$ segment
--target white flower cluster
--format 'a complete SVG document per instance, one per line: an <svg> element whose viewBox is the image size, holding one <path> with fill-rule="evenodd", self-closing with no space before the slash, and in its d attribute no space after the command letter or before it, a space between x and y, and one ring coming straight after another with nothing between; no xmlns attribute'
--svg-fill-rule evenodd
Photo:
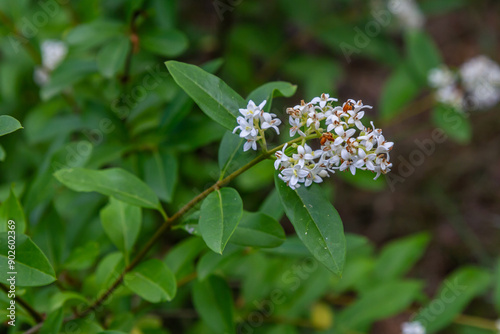
<svg viewBox="0 0 500 334"><path fill-rule="evenodd" d="M429 85L436 89L436 100L441 103L451 106L459 111L463 111L482 110L490 108L500 102L500 66L490 59L484 56L477 56L462 64L456 74L445 66L431 70L428 77Z"/></svg>
<svg viewBox="0 0 500 334"><path fill-rule="evenodd" d="M408 28L422 28L425 22L425 18L423 14L417 4L414 0L389 0L388 5L388 9L396 16L397 16L401 24L402 25Z"/></svg>
<svg viewBox="0 0 500 334"><path fill-rule="evenodd" d="M49 80L50 74L64 59L67 53L68 49L65 43L61 41L57 40L44 40L41 45L41 51L42 67L36 67L34 74L34 80L37 84L41 86L46 84Z"/></svg>
<svg viewBox="0 0 500 334"><path fill-rule="evenodd" d="M414 322L406 322L402 324L402 334L425 334L426 332L425 328L424 328L420 322L416 321Z"/></svg>
<svg viewBox="0 0 500 334"><path fill-rule="evenodd" d="M257 141L262 139L265 144L264 131L265 129L272 128L279 134L278 126L281 124L281 120L277 118L275 114L264 112L263 109L266 103L266 99L258 106L250 99L246 109L239 109L239 112L244 116L240 116L236 119L239 125L234 128L233 132L234 134L237 130L241 130L239 136L247 140L244 146L244 152L250 149L257 150Z"/></svg>
<svg viewBox="0 0 500 334"><path fill-rule="evenodd" d="M371 128L367 128L360 122L364 114L363 109L372 107L350 99L341 106L334 107L332 103L337 99L330 98L328 94L323 94L308 103L302 101L300 105L288 109L290 127L290 136L294 136L298 133L303 139L301 145L292 145L296 153L286 154L286 144L281 151L276 152L275 168L280 170L279 177L293 189L298 188L302 182L307 187L314 182L319 183L326 177L338 170L343 171L349 169L352 174L356 174L356 169L369 170L376 173L375 180L381 174L389 172L392 165L389 161L389 153L393 146L393 142L387 142L382 134L382 129L376 129L372 121ZM312 134L321 137L319 150L314 150L305 143L305 137Z"/></svg>

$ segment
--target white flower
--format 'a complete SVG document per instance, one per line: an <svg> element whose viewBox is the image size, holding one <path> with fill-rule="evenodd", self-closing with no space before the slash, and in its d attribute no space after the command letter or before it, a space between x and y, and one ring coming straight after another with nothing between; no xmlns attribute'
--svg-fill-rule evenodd
<svg viewBox="0 0 500 334"><path fill-rule="evenodd" d="M308 118L306 124L307 127L311 127L311 125L314 125L314 129L316 129L316 130L320 128L320 121L324 119L325 117L323 113L318 113L314 110L308 114Z"/></svg>
<svg viewBox="0 0 500 334"><path fill-rule="evenodd" d="M261 112L266 104L266 100L265 100L258 106L251 100L250 100L247 105L247 109L239 109L239 111L246 119L250 119L256 117L258 117Z"/></svg>
<svg viewBox="0 0 500 334"><path fill-rule="evenodd" d="M376 158L376 154L374 153L369 154L367 155L365 151L363 149L359 148L358 151L358 157L363 160L365 165L367 169L373 171L375 170L375 166L373 163Z"/></svg>
<svg viewBox="0 0 500 334"><path fill-rule="evenodd" d="M400 22L404 27L411 28L422 28L424 24L425 18L419 8L417 4L414 0L390 0L388 4L388 8L393 14L397 16Z"/></svg>
<svg viewBox="0 0 500 334"><path fill-rule="evenodd" d="M383 135L380 135L377 139L378 145L377 150L376 148L375 154L384 153L388 153L392 148L394 144L393 142L389 142L385 141L385 139Z"/></svg>
<svg viewBox="0 0 500 334"><path fill-rule="evenodd" d="M442 65L441 67L435 68L430 71L428 75L428 81L430 86L435 88L439 88L452 85L456 82L456 78L454 74L447 66Z"/></svg>
<svg viewBox="0 0 500 334"><path fill-rule="evenodd" d="M500 66L486 56L478 56L469 60L460 67L460 71L461 81L470 99L471 106L468 108L473 110L489 108L497 104L500 100Z"/></svg>
<svg viewBox="0 0 500 334"><path fill-rule="evenodd" d="M319 103L320 108L324 108L328 101L337 101L337 99L335 98L330 98L329 94L327 94L323 93L320 97L316 97L311 100L311 103L314 104Z"/></svg>
<svg viewBox="0 0 500 334"><path fill-rule="evenodd" d="M340 121L340 119L337 115L333 114L329 116L328 116L325 122L325 124L327 124L328 125L327 130L329 132L338 127L338 128L343 129L344 124L346 127L347 125L347 123L343 121Z"/></svg>
<svg viewBox="0 0 500 334"><path fill-rule="evenodd" d="M451 85L439 88L436 93L436 100L441 103L451 106L458 110L462 110L465 106L464 97L464 92L454 85Z"/></svg>
<svg viewBox="0 0 500 334"><path fill-rule="evenodd" d="M64 59L67 53L68 49L65 43L61 41L57 40L46 40L41 43L41 53L42 67L36 67L34 73L33 77L35 82L40 86L47 84L50 78L50 74Z"/></svg>
<svg viewBox="0 0 500 334"><path fill-rule="evenodd" d="M349 170L354 176L358 169L371 171L376 173L375 180L381 175L389 172L392 165L389 161L389 154L395 143L386 141L381 129L377 129L371 121L371 128L366 128L361 121L365 113L362 109L372 108L372 106L363 104L361 100L357 101L350 99L341 106L334 106L329 102L333 100L326 93L307 104L302 101L300 105L288 109L291 138L298 132L303 137L312 133L320 135L320 149L314 150L305 143L292 146L296 151L289 156L284 153L288 145L283 146L282 150L275 152L276 160L274 164L275 169L280 170L279 176L291 189L296 189L303 184L307 187L314 183L322 183L323 179L338 170ZM249 149L259 137L252 137L251 124L257 129L257 133L262 133L260 125L264 129L279 125L279 121L273 123L275 115L261 112L259 117L253 119L253 125L244 120L239 119L240 126L236 128L248 134L245 149ZM306 131L301 131L302 127L307 127ZM322 109L315 104L323 105ZM328 128L325 132L325 124ZM334 133L328 131L334 129Z"/></svg>
<svg viewBox="0 0 500 334"><path fill-rule="evenodd" d="M311 185L313 183L311 182L319 183L323 182L323 178L329 176L328 172L327 172L325 167L321 166L318 162L318 164L315 164L313 168L309 171L309 173L306 178L304 184L306 187Z"/></svg>
<svg viewBox="0 0 500 334"><path fill-rule="evenodd" d="M239 135L239 136L243 138L246 138L247 136L256 137L258 133L257 129L254 127L253 120L248 120L240 116L236 119L239 125L234 128L233 133L235 133L239 128L241 131Z"/></svg>
<svg viewBox="0 0 500 334"><path fill-rule="evenodd" d="M364 131L365 129L365 127L360 120L364 115L365 112L364 111L360 111L357 113L352 117L348 120L348 124L355 124L358 129Z"/></svg>
<svg viewBox="0 0 500 334"><path fill-rule="evenodd" d="M389 162L384 154L379 154L375 160L376 164L380 167L381 172L384 174L390 171L390 167L392 167L392 163Z"/></svg>
<svg viewBox="0 0 500 334"><path fill-rule="evenodd" d="M46 69L42 67L36 67L33 76L34 81L37 85L42 86L49 82L50 76L50 72Z"/></svg>
<svg viewBox="0 0 500 334"><path fill-rule="evenodd" d="M277 116L274 114L267 113L263 113L261 118L263 122L262 121L261 128L264 130L272 127L277 133L278 134L280 133L278 127L281 123L281 120L277 118L272 118Z"/></svg>
<svg viewBox="0 0 500 334"><path fill-rule="evenodd" d="M306 154L309 154L310 156L311 149L306 143L304 146L300 145L297 148L297 153L292 155L292 158L297 161L297 165L301 166L299 167L304 167L305 163L305 162L310 160L310 158L308 159L306 158Z"/></svg>
<svg viewBox="0 0 500 334"><path fill-rule="evenodd" d="M354 129L349 129L346 131L344 131L343 127L338 127L334 129L336 130L335 131L338 136L335 140L334 143L334 145L339 145L351 137L357 131Z"/></svg>
<svg viewBox="0 0 500 334"><path fill-rule="evenodd" d="M416 321L414 322L406 322L402 324L402 334L425 334L426 332L425 328L422 326L420 322Z"/></svg>
<svg viewBox="0 0 500 334"><path fill-rule="evenodd" d="M302 168L303 167L298 164L294 166L289 168L285 168L285 169L281 171L282 177L279 177L286 182L288 182L291 187L295 187L296 186L298 182L304 182L306 177L309 173L308 171Z"/></svg>
<svg viewBox="0 0 500 334"><path fill-rule="evenodd" d="M285 151L287 147L288 143L286 143L282 149L283 150L277 150L279 151L275 152L276 160L274 163L274 166L276 170L279 169L280 165L284 165L282 164L288 162L290 158L287 155L286 157Z"/></svg>
<svg viewBox="0 0 500 334"><path fill-rule="evenodd" d="M343 171L349 168L353 176L356 172L356 169L362 169L364 164L364 160L359 158L356 156L351 156L351 160L345 160L339 168L340 171Z"/></svg>
<svg viewBox="0 0 500 334"><path fill-rule="evenodd" d="M246 139L247 141L245 142L243 150L246 151L248 151L251 147L253 150L257 150L256 138L248 136Z"/></svg>
<svg viewBox="0 0 500 334"><path fill-rule="evenodd" d="M41 53L42 63L43 67L51 71L55 69L64 59L67 53L68 49L65 43L61 41L57 40L44 40L41 45Z"/></svg>
<svg viewBox="0 0 500 334"><path fill-rule="evenodd" d="M370 123L372 127L372 129L373 133L372 131L374 137L376 138L382 134L382 130L381 129L377 129L374 125L373 121L370 122Z"/></svg>
<svg viewBox="0 0 500 334"><path fill-rule="evenodd" d="M291 125L290 132L290 137L293 137L298 132L300 136L304 137L306 136L304 132L300 130L300 128L302 125L300 119L291 117L290 115L289 119L290 127Z"/></svg>

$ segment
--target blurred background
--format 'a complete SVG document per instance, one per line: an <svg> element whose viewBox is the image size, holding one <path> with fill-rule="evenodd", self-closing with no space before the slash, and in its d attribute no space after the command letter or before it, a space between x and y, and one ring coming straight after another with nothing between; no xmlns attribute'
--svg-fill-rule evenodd
<svg viewBox="0 0 500 334"><path fill-rule="evenodd" d="M272 110L286 122L285 109L326 92L342 101L352 98L374 107L365 117L383 130L386 138L395 143L391 156L394 172L373 182L371 173L353 176L339 172L328 181L329 194L344 223L345 231L364 235L378 247L397 238L421 231L431 232L430 246L410 274L426 281L426 290L431 296L449 273L465 263L493 267L500 250L500 123L498 99L480 108L461 107L449 102L428 79L429 71L444 65L456 74L466 62L482 54L494 64L478 75L488 78L488 73L498 71L500 32L500 2L493 0L358 1L317 1L295 0L269 1L232 0L174 1L170 0L116 1L23 0L0 3L0 113L16 117L25 128L0 139L0 201L5 202L12 184L34 229L47 212L53 198L63 191L50 176L55 163L61 160L94 168L121 166L155 184L155 179L146 177L149 154L157 148L174 153L180 178L166 208L170 214L218 178L217 153L223 129L205 117L170 77L163 63L170 58L198 65L218 75L243 97L268 81L288 81L298 86L294 97L274 99ZM235 181L248 211L258 209L262 198L274 188L271 163L258 165ZM57 199L54 204L61 216L70 220L80 214L66 243L77 245L91 237L95 240L106 239L93 212L75 213L70 200ZM377 322L372 333L399 333L400 318ZM467 313L495 318L494 310L482 300L468 307ZM455 100L472 96L463 78L458 80ZM83 196L80 200L97 210L103 200ZM158 217L146 212L146 233L151 232ZM271 144L290 138L282 126L282 139L270 138ZM165 245L182 238L182 234L173 234ZM294 232L290 223L282 219L287 233ZM493 94L500 95L497 81ZM441 136L437 141L435 128Z"/></svg>

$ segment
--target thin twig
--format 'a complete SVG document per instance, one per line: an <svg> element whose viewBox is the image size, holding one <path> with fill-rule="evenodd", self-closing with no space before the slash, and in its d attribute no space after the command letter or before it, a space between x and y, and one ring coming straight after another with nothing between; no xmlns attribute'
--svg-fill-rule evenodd
<svg viewBox="0 0 500 334"><path fill-rule="evenodd" d="M118 278L113 283L94 303L77 315L77 319L84 317L97 308L120 286L123 281L125 275L136 267L160 238L166 230L170 228L172 224L183 216L197 204L209 195L209 194L218 189L260 162L268 158L277 151L283 148L285 144L282 144L273 149L261 154L249 163L234 172L223 179L216 182L212 186L201 193L194 198L172 216L165 221L131 262L122 272ZM196 276L192 275L185 278L180 281L181 284L185 284ZM287 144L293 144L303 139L299 137L288 142ZM306 137L310 139L319 137L315 134ZM38 326L36 331L33 327L31 333L35 333L42 326ZM66 322L75 318L75 316L64 320Z"/></svg>
<svg viewBox="0 0 500 334"><path fill-rule="evenodd" d="M34 309L22 298L18 296L15 297L15 302L20 304L36 322L43 322L43 316L40 314ZM9 288L3 284L0 284L0 288L7 294L9 294Z"/></svg>

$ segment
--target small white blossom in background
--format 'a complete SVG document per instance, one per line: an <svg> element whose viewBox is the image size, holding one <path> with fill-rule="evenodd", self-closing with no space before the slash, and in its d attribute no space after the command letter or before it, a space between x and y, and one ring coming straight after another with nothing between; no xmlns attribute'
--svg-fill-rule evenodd
<svg viewBox="0 0 500 334"><path fill-rule="evenodd" d="M500 319L498 319L495 323L497 331L498 331L498 334L500 334Z"/></svg>
<svg viewBox="0 0 500 334"><path fill-rule="evenodd" d="M66 45L64 42L57 40L44 40L41 45L41 51L42 67L35 68L34 76L34 80L37 84L41 86L46 84L49 80L50 74L64 59L66 55L68 50Z"/></svg>
<svg viewBox="0 0 500 334"><path fill-rule="evenodd" d="M402 324L402 334L425 334L426 332L425 328L422 326L420 322L416 321L414 322L407 323L409 322L407 322Z"/></svg>
<svg viewBox="0 0 500 334"><path fill-rule="evenodd" d="M452 85L456 82L456 77L454 73L447 67L443 65L443 66L436 68L432 69L429 73L428 80L431 87L436 88Z"/></svg>
<svg viewBox="0 0 500 334"><path fill-rule="evenodd" d="M469 60L462 65L456 73L452 71L445 66L431 70L428 76L428 81L430 86L436 89L436 100L441 103L451 106L458 111L465 111L482 110L490 108L500 102L500 66L485 56L478 56Z"/></svg>
<svg viewBox="0 0 500 334"><path fill-rule="evenodd" d="M257 106L252 100L250 100L246 109L239 109L239 111L243 116L237 117L238 126L234 127L233 133L240 129L239 136L247 140L244 146L244 152L250 149L257 150L257 141L263 139L264 131L272 127L279 135L279 130L278 126L281 124L281 120L277 118L275 114L264 112L263 109L267 101L264 101Z"/></svg>
<svg viewBox="0 0 500 334"><path fill-rule="evenodd" d="M487 109L497 104L500 100L500 66L490 59L485 56L477 56L462 64L459 70L462 84L470 99L474 109Z"/></svg>
<svg viewBox="0 0 500 334"><path fill-rule="evenodd" d="M425 17L421 11L417 4L414 0L388 0L388 7L389 11L396 16L400 22L400 24L408 28L422 28L425 22Z"/></svg>

